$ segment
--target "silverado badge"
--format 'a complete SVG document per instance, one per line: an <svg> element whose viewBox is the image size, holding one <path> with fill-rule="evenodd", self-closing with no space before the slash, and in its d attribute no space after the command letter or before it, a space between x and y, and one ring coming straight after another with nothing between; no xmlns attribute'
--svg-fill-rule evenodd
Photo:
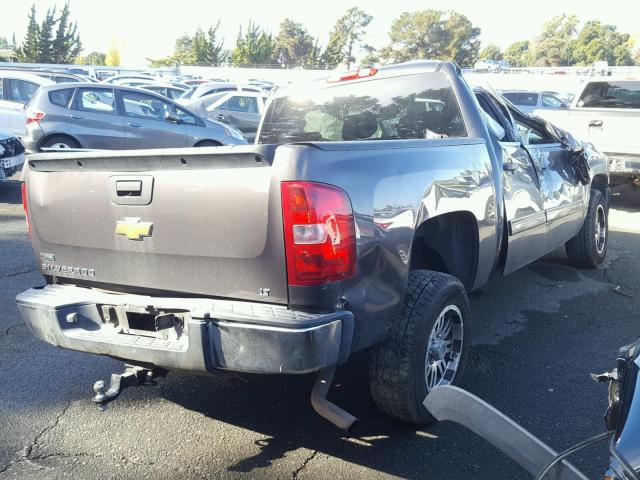
<svg viewBox="0 0 640 480"><path fill-rule="evenodd" d="M119 235L124 235L131 240L141 240L145 237L149 237L152 233L153 223L149 222L141 222L139 217L125 217L124 220L117 221L115 233Z"/></svg>

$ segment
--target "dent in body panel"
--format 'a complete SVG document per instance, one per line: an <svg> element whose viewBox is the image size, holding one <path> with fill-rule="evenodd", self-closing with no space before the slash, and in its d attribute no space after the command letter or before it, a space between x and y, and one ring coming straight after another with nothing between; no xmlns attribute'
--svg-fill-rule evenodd
<svg viewBox="0 0 640 480"><path fill-rule="evenodd" d="M492 267L497 249L495 194L490 161L484 139L464 139L464 142L430 141L394 142L396 148L390 149L380 142L343 143L340 148L331 146L330 150L304 145L290 145L279 148L274 163L282 180L295 179L326 183L337 186L349 194L356 219L357 230L358 270L356 277L341 282L341 295L356 318L356 329L354 349L370 344L385 333L379 327L382 322L366 322L377 318L389 321L401 311L407 283L411 249L416 229L425 221L451 212L467 212L475 218L478 226L481 252L478 257L487 256ZM488 276L489 271L481 271L479 275Z"/></svg>

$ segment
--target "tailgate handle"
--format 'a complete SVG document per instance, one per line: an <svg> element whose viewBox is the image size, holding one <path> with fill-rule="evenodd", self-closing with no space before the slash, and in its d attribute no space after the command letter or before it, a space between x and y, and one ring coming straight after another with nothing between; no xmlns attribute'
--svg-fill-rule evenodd
<svg viewBox="0 0 640 480"><path fill-rule="evenodd" d="M137 197L141 196L142 190L142 180L117 180L116 183L116 192L118 197L133 196Z"/></svg>
<svg viewBox="0 0 640 480"><path fill-rule="evenodd" d="M111 203L118 205L147 205L151 203L153 192L154 177L150 175L114 175L109 178L110 185L109 192Z"/></svg>

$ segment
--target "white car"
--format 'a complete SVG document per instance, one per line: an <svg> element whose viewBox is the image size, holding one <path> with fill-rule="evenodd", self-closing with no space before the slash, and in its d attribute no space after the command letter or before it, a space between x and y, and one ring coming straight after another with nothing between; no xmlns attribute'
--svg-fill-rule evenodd
<svg viewBox="0 0 640 480"><path fill-rule="evenodd" d="M4 130L9 131L20 137L26 135L26 122L25 105L29 103L35 94L42 85L54 84L54 82L31 73L11 71L9 70L0 70L0 130Z"/></svg>
<svg viewBox="0 0 640 480"><path fill-rule="evenodd" d="M609 157L610 165L609 170L611 186L630 183L640 187L640 139L638 135L640 128L640 78L595 77L585 82L577 93L570 108L562 110L536 110L535 114L546 119L561 128L568 131L575 137L592 143Z"/></svg>
<svg viewBox="0 0 640 480"><path fill-rule="evenodd" d="M24 147L18 138L10 132L0 130L0 180L4 180L21 167L24 162Z"/></svg>
<svg viewBox="0 0 640 480"><path fill-rule="evenodd" d="M244 91L234 91L215 93L198 98L187 105L190 109L199 114L212 120L222 122L233 127L241 132L248 141L254 141L259 124L267 102L267 94L242 90Z"/></svg>

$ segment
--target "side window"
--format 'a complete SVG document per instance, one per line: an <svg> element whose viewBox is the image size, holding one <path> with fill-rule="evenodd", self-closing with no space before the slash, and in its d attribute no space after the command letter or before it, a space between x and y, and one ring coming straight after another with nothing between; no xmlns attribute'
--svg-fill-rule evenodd
<svg viewBox="0 0 640 480"><path fill-rule="evenodd" d="M196 119L193 115L178 107L174 107L176 108L176 114L181 123L183 123L189 125L197 126L199 124L198 123Z"/></svg>
<svg viewBox="0 0 640 480"><path fill-rule="evenodd" d="M640 108L640 81L635 81L629 80L626 81L591 82L587 85L577 103L577 107L606 108Z"/></svg>
<svg viewBox="0 0 640 480"><path fill-rule="evenodd" d="M70 89L55 90L48 93L49 100L52 104L64 107L68 106L70 101L73 94L74 89L70 88Z"/></svg>
<svg viewBox="0 0 640 480"><path fill-rule="evenodd" d="M512 103L515 104L517 104L518 99L517 98L517 93L513 92L507 92L502 94L504 97Z"/></svg>
<svg viewBox="0 0 640 480"><path fill-rule="evenodd" d="M167 89L168 97L172 99L176 99L180 97L184 91L179 89L171 88L169 88Z"/></svg>
<svg viewBox="0 0 640 480"><path fill-rule="evenodd" d="M97 113L112 114L116 114L115 97L113 90L100 88L80 88L75 97L75 108L79 110Z"/></svg>
<svg viewBox="0 0 640 480"><path fill-rule="evenodd" d="M40 85L29 81L18 79L6 79L6 84L7 92L5 92L5 99L25 104L30 102L30 101L37 91Z"/></svg>
<svg viewBox="0 0 640 480"><path fill-rule="evenodd" d="M258 109L257 98L253 97L243 96L233 96L227 100L227 110L245 113L259 113Z"/></svg>
<svg viewBox="0 0 640 480"><path fill-rule="evenodd" d="M559 99L551 95L547 94L543 94L542 97L542 106L546 108L561 108L563 104Z"/></svg>
<svg viewBox="0 0 640 480"><path fill-rule="evenodd" d="M538 94L525 92L523 93L518 93L517 100L517 105L524 106L537 106L538 102Z"/></svg>
<svg viewBox="0 0 640 480"><path fill-rule="evenodd" d="M122 101L124 112L126 116L154 120L165 121L165 115L168 113L174 113L175 109L171 103L160 99L153 96L142 93L129 91L121 91L120 94Z"/></svg>
<svg viewBox="0 0 640 480"><path fill-rule="evenodd" d="M538 145L556 143L556 141L548 134L538 128L524 123L516 119L515 121L517 130L524 145Z"/></svg>

